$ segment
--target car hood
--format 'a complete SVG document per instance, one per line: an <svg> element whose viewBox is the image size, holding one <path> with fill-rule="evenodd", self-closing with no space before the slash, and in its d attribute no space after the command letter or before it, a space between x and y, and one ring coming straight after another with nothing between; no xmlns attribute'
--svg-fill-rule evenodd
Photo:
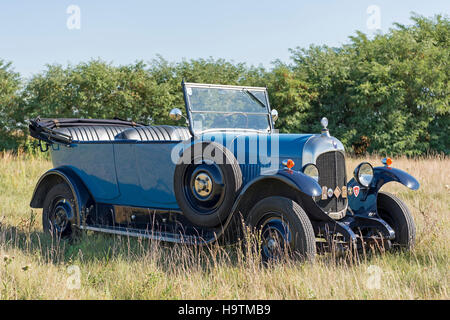
<svg viewBox="0 0 450 320"><path fill-rule="evenodd" d="M299 171L302 167L302 157L304 145L310 138L316 136L313 134L290 134L268 133L230 132L209 132L198 136L199 140L208 141L213 141L222 144L232 151L240 164L258 164L264 167L268 166L272 168L280 168L283 160L288 159L292 159L295 163L294 169Z"/></svg>

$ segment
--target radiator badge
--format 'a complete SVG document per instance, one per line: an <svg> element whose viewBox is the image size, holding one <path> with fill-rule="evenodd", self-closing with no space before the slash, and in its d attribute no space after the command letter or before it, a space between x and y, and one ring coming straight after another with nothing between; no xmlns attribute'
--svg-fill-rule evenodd
<svg viewBox="0 0 450 320"><path fill-rule="evenodd" d="M340 194L341 196L341 191L339 187L337 186L334 191L334 196L335 194L336 198L339 198Z"/></svg>
<svg viewBox="0 0 450 320"><path fill-rule="evenodd" d="M322 193L321 200L326 200L327 198L327 188L328 187L324 186L322 188Z"/></svg>
<svg viewBox="0 0 450 320"><path fill-rule="evenodd" d="M331 198L332 198L333 194L333 191L330 187L328 190L328 197Z"/></svg>
<svg viewBox="0 0 450 320"><path fill-rule="evenodd" d="M347 188L348 187L344 186L342 188L342 198L347 198Z"/></svg>
<svg viewBox="0 0 450 320"><path fill-rule="evenodd" d="M358 186L354 186L353 188L353 192L356 198L357 197L358 197L360 189L360 187Z"/></svg>
<svg viewBox="0 0 450 320"><path fill-rule="evenodd" d="M353 192L351 191L353 191L352 187L348 187L347 191L349 196L351 196Z"/></svg>

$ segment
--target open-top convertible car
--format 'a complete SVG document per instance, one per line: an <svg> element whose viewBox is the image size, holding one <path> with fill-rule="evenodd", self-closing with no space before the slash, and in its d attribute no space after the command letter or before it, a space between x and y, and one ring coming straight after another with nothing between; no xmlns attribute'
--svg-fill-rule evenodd
<svg viewBox="0 0 450 320"><path fill-rule="evenodd" d="M263 259L274 259L288 252L304 258L313 258L317 248L348 247L360 248L369 242L379 243L386 247L412 247L415 237L415 228L412 217L405 204L394 195L379 191L386 182L397 181L416 191L420 185L411 175L393 167L389 158L383 160L384 165L374 168L365 161L356 167L353 178L349 180L346 172L344 147L340 141L329 134L326 117L321 120L323 131L317 134L280 134L273 128L279 114L270 107L266 88L183 83L186 115L176 108L169 113L172 120L185 120L188 126L144 125L121 120L67 119L36 119L30 121L30 134L37 139L42 150L51 149L54 168L43 175L37 184L31 202L32 208L43 208L43 230L65 237L73 237L80 229L123 235L143 237L165 241L192 244L205 244L220 240L230 243L242 238L243 232L248 226L260 232L260 246Z"/></svg>

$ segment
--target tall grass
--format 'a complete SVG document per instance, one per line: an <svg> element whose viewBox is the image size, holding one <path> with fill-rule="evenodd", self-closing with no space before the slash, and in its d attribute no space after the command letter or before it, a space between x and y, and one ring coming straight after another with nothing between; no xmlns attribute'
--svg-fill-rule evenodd
<svg viewBox="0 0 450 320"><path fill-rule="evenodd" d="M41 211L29 209L29 201L38 178L52 165L48 160L38 155L13 155L4 152L0 157L0 299L7 299L448 299L449 267L450 202L449 195L450 160L442 155L416 159L394 158L394 166L405 170L416 176L421 184L421 190L414 192L398 184L388 184L383 189L396 194L405 201L411 210L417 226L417 245L413 251L392 253L362 255L355 259L338 258L332 255L320 255L314 262L302 263L291 261L265 266L261 264L258 256L237 246L225 246L189 247L133 238L87 233L77 242L72 244L53 240L42 232ZM349 159L347 171L349 175L361 159ZM376 165L380 158L372 157L369 162ZM80 283L76 282L79 269Z"/></svg>

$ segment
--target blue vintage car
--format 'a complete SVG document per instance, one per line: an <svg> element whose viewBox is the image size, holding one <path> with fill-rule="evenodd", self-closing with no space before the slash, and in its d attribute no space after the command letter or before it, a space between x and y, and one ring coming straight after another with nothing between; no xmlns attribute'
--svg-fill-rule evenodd
<svg viewBox="0 0 450 320"><path fill-rule="evenodd" d="M278 115L276 110L271 109L266 88L183 83L186 113L174 108L170 113L171 119L187 122L185 126L147 125L121 120L67 119L37 119L30 121L30 134L38 139L42 151L50 149L54 168L44 174L38 182L31 200L31 208L43 208L43 227L45 231L64 237L73 237L83 229L113 234L142 237L172 242L192 244L204 244L216 241L233 242L242 238L244 227L249 227L261 232L261 252L264 260L274 259L287 252L303 258L313 258L318 248L347 247L359 248L370 242L377 242L389 248L400 247L411 248L415 238L415 226L411 215L405 204L395 196L379 190L385 183L393 181L399 182L414 190L419 189L419 183L408 173L392 167L391 159L384 159L384 166L374 167L366 161L357 166L352 177L347 176L343 143L329 134L326 117L322 119L323 132L315 134L281 134L273 127Z"/></svg>

